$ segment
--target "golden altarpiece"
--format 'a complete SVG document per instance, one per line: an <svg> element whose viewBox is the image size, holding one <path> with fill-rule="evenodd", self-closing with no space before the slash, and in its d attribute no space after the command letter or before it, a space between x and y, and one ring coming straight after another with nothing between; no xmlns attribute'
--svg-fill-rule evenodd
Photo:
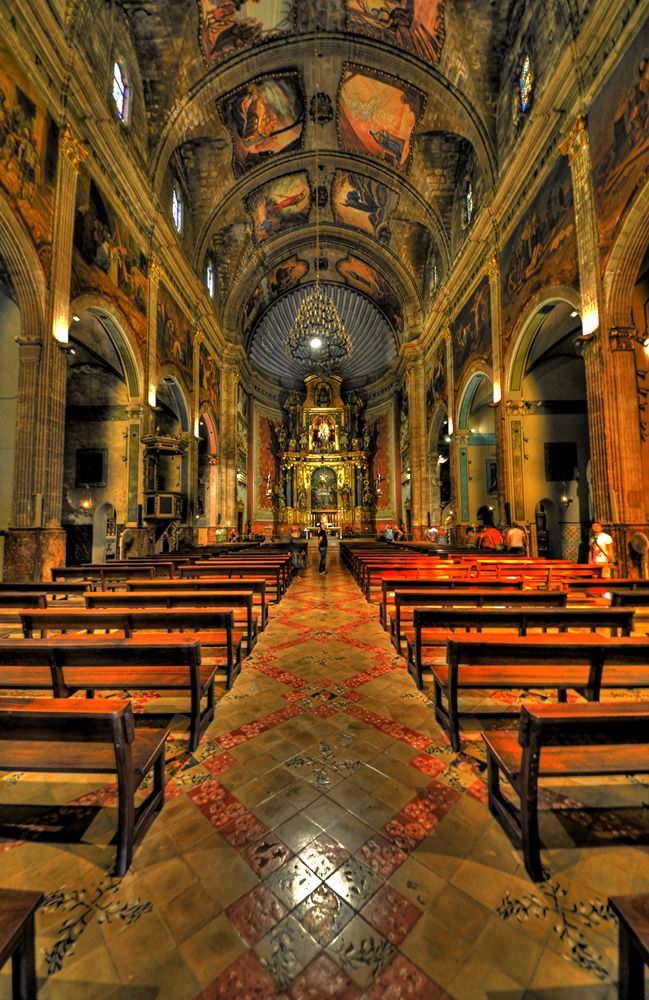
<svg viewBox="0 0 649 1000"><path fill-rule="evenodd" d="M352 389L343 401L342 377L334 375L310 375L305 378L306 396L303 400L297 392L291 393L284 404L288 419L275 427L278 451L280 509L279 520L288 526L297 525L311 530L325 516L331 528L357 532L371 531L372 493L370 485L371 439L367 425L362 421L363 399Z"/></svg>

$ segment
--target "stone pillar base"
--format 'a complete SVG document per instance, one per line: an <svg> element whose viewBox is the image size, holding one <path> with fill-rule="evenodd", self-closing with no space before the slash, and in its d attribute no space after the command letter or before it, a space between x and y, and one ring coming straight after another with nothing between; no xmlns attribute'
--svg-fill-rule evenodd
<svg viewBox="0 0 649 1000"><path fill-rule="evenodd" d="M8 531L5 539L3 580L14 582L51 580L51 567L64 566L66 562L66 532L60 528L13 528Z"/></svg>

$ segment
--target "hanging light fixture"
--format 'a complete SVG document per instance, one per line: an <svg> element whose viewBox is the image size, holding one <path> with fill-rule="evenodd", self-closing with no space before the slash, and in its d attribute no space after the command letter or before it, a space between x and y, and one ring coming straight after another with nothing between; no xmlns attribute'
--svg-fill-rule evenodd
<svg viewBox="0 0 649 1000"><path fill-rule="evenodd" d="M315 215L316 237L315 272L315 288L301 302L284 344L287 356L312 372L327 372L335 370L352 351L352 344L332 297L322 289L320 282L320 229L318 185L319 177L319 121L316 113L314 117L315 143ZM318 26L316 25L314 46L315 50L315 65L318 66ZM316 94L320 93L319 82L316 82Z"/></svg>

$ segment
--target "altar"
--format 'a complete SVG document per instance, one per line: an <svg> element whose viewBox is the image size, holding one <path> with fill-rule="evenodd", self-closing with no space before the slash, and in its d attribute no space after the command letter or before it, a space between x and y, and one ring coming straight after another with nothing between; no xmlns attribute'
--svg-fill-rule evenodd
<svg viewBox="0 0 649 1000"><path fill-rule="evenodd" d="M303 401L296 392L290 394L284 405L288 415L288 424L282 423L277 429L281 498L280 522L288 528L296 524L308 534L316 534L321 520L325 516L332 534L371 532L369 473L371 441L367 425L362 421L363 399L353 390L342 399L342 377L335 375L312 375L305 378L306 397Z"/></svg>

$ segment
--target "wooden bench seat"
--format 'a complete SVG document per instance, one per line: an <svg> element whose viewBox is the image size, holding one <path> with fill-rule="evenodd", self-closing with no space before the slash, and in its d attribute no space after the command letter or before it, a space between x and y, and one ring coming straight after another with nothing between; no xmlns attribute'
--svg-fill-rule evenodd
<svg viewBox="0 0 649 1000"><path fill-rule="evenodd" d="M412 629L415 607L430 607L519 608L523 607L562 608L566 606L567 592L553 591L494 590L490 589L434 590L426 591L395 588L391 603L386 604L390 637L396 651L400 653L404 630Z"/></svg>
<svg viewBox="0 0 649 1000"><path fill-rule="evenodd" d="M150 591L93 591L84 595L87 609L100 610L146 611L151 613L167 611L175 613L166 616L170 623L167 627L182 627L182 614L186 615L188 623L190 616L231 612L237 628L245 633L248 653L253 649L258 637L259 619L255 612L252 592L244 590L221 592L206 592L201 595L191 592L162 589ZM187 623L187 629L200 626L198 619L195 627ZM177 619L178 625L172 624Z"/></svg>
<svg viewBox="0 0 649 1000"><path fill-rule="evenodd" d="M565 608L526 607L522 608L415 608L413 612L413 629L402 631L407 650L407 666L418 688L423 690L423 671L432 669L439 661L439 655L430 656L431 647L439 653L456 630L493 629L499 631L512 629L522 636L527 635L530 629L557 629L561 631L568 629L609 630L613 635L619 630L625 635L630 635L633 625L633 613L621 609L599 608Z"/></svg>
<svg viewBox="0 0 649 1000"><path fill-rule="evenodd" d="M0 889L0 968L11 958L12 964L12 1000L35 1000L37 993L37 984L35 962L35 913L43 899L43 894L39 892L9 889Z"/></svg>
<svg viewBox="0 0 649 1000"><path fill-rule="evenodd" d="M503 690L549 689L558 691L560 700L565 700L567 690L577 691L590 701L598 701L602 688L627 689L649 687L649 640L638 637L612 638L591 633L552 634L517 637L508 633L483 635L474 633L448 638L445 663L433 666L435 710L436 719L448 735L453 749L460 750L459 719L459 692L466 689Z"/></svg>
<svg viewBox="0 0 649 1000"><path fill-rule="evenodd" d="M645 978L644 967L649 964L649 893L632 895L609 897L609 905L618 920L618 1000L645 1000Z"/></svg>
<svg viewBox="0 0 649 1000"><path fill-rule="evenodd" d="M190 692L190 749L196 749L202 733L214 717L214 682L217 671L223 668L222 662L201 662L201 643L194 633L149 634L141 634L134 638L58 636L54 639L0 640L0 689L43 690L52 692L56 698L67 698L76 692L85 691L90 694L97 690L174 690Z"/></svg>
<svg viewBox="0 0 649 1000"><path fill-rule="evenodd" d="M262 577L265 581L267 594L274 594L275 602L279 603L283 595L282 576L282 569L278 566L271 569L261 566L243 566L239 564L234 566L210 564L206 566L194 564L180 567L180 578L212 578L217 579L221 578L241 580L244 588L248 577L257 578Z"/></svg>
<svg viewBox="0 0 649 1000"><path fill-rule="evenodd" d="M131 704L125 701L62 700L45 698L27 699L0 699L0 770L48 773L108 774L116 777L118 788L118 820L116 874L121 877L129 868L134 847L164 804L166 729L135 728ZM136 808L135 794L149 772L153 772L153 785L144 801Z"/></svg>
<svg viewBox="0 0 649 1000"><path fill-rule="evenodd" d="M633 702L608 705L592 703L522 706L518 734L498 732L483 734L487 752L489 809L499 821L516 846L522 847L526 869L533 881L543 881L544 875L541 860L538 821L538 778L561 779L574 777L649 773L649 706ZM500 786L501 775L506 778L519 797L519 809L504 795Z"/></svg>
<svg viewBox="0 0 649 1000"><path fill-rule="evenodd" d="M197 596L195 602L198 607L201 603L203 596L200 592L206 591L215 593L237 591L251 592L253 596L253 605L259 609L261 619L260 624L260 630L264 631L268 623L268 614L269 600L266 595L266 580L262 577L247 577L243 579L223 577L212 577L198 578L192 577L167 580L125 580L124 584L127 590L135 592L140 591L166 591L170 594L185 592L196 592ZM170 601L168 606L175 606Z"/></svg>
<svg viewBox="0 0 649 1000"><path fill-rule="evenodd" d="M387 630L387 605L393 596L395 591L399 589L411 591L419 590L426 591L452 591L475 590L479 587L476 581L468 579L458 580L440 581L429 576L411 576L405 571L399 574L381 576L381 604L379 613L381 623ZM480 581L479 590L484 592L523 590L523 582L519 581L510 586L499 581Z"/></svg>

